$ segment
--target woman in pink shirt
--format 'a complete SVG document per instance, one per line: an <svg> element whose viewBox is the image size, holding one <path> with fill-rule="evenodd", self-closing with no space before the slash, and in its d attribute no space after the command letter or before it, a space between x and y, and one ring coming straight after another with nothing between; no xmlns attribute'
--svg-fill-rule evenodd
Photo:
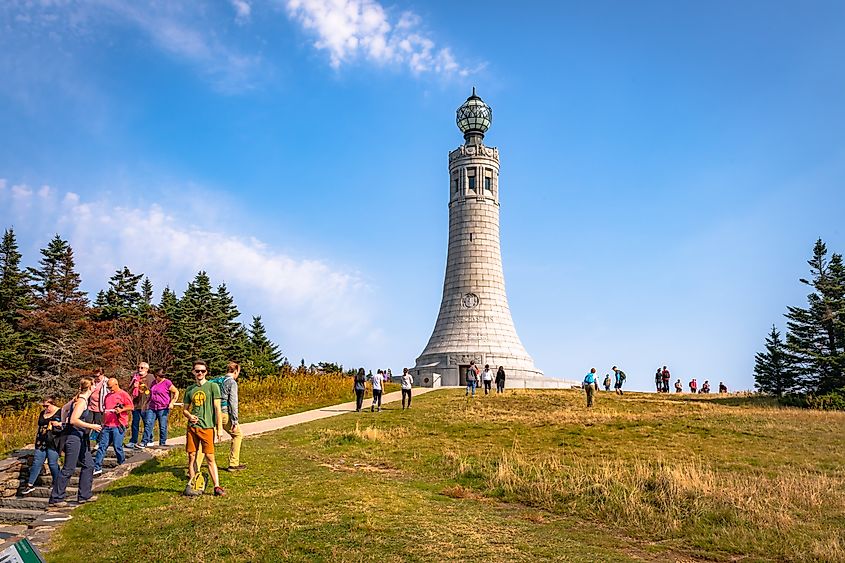
<svg viewBox="0 0 845 563"><path fill-rule="evenodd" d="M166 445L168 430L168 419L170 410L178 398L178 390L169 379L166 378L164 369L158 369L155 373L155 381L150 389L151 396L150 397L149 407L153 412L158 423L159 427L159 445Z"/></svg>

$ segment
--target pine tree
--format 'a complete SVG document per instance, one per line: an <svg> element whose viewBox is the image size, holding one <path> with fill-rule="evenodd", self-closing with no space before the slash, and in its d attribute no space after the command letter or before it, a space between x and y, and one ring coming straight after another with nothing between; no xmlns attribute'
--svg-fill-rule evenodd
<svg viewBox="0 0 845 563"><path fill-rule="evenodd" d="M27 334L25 352L31 371L37 378L40 393L53 392L66 395L74 386L71 379L86 356L81 353L81 341L86 332L88 307L85 293L80 290L80 276L75 270L73 251L69 244L56 235L45 249L41 250L42 257L37 268L28 268L33 307L24 312L20 322L21 327Z"/></svg>
<svg viewBox="0 0 845 563"><path fill-rule="evenodd" d="M42 257L37 268L28 268L28 272L31 282L30 287L37 306L42 307L60 303L80 304L87 305L87 300L84 293L79 289L81 284L80 276L75 270L75 262L72 247L57 234L53 238L45 249L41 249Z"/></svg>
<svg viewBox="0 0 845 563"><path fill-rule="evenodd" d="M21 336L5 319L0 319L0 410L7 408L18 408L23 406L34 399L35 386L29 378L27 362L22 352L23 341Z"/></svg>
<svg viewBox="0 0 845 563"><path fill-rule="evenodd" d="M142 294L137 290L143 274L134 275L126 265L122 270L117 270L115 274L110 278L109 287L105 295L106 305L102 310L101 317L105 319L114 319L132 316L139 313L143 300Z"/></svg>
<svg viewBox="0 0 845 563"><path fill-rule="evenodd" d="M150 281L148 277L145 277L141 287L141 303L140 308L143 313L147 313L153 307L153 303L152 303L154 295L152 282Z"/></svg>
<svg viewBox="0 0 845 563"><path fill-rule="evenodd" d="M794 391L800 387L800 372L796 359L790 352L774 324L770 333L766 338L765 351L756 354L754 371L755 385L758 391L775 395L780 397L787 393Z"/></svg>
<svg viewBox="0 0 845 563"><path fill-rule="evenodd" d="M812 288L812 292L807 296L808 308L788 307L787 318L787 344L804 369L808 390L820 393L845 388L845 269L841 255L834 253L828 261L826 245L819 239L814 246L812 258L808 262L810 268L811 280L801 279L802 283Z"/></svg>
<svg viewBox="0 0 845 563"><path fill-rule="evenodd" d="M9 323L12 327L16 326L20 316L20 311L27 308L29 292L26 273L21 270L20 263L22 256L19 252L14 230L10 228L5 231L0 247L0 318Z"/></svg>
<svg viewBox="0 0 845 563"><path fill-rule="evenodd" d="M214 367L225 373L225 364L231 361L242 363L249 358L249 338L246 328L236 320L241 316L225 284L220 284L217 289L215 296L216 307L218 318L216 329L219 346L225 357L221 361L219 366Z"/></svg>
<svg viewBox="0 0 845 563"><path fill-rule="evenodd" d="M226 358L220 343L219 327L221 316L216 295L212 292L209 278L205 272L201 270L189 285L176 306L174 327L172 332L174 361L174 383L183 385L191 380L191 368L195 359L203 359L209 363L213 376L219 375L221 371L225 371Z"/></svg>
<svg viewBox="0 0 845 563"><path fill-rule="evenodd" d="M103 290L99 290L92 305L94 308L99 310L101 315L103 310L107 307L108 304L106 298L106 292Z"/></svg>
<svg viewBox="0 0 845 563"><path fill-rule="evenodd" d="M253 321L249 329L249 359L255 375L261 377L278 373L283 357L277 345L272 342L267 338L266 331L260 316L254 316Z"/></svg>

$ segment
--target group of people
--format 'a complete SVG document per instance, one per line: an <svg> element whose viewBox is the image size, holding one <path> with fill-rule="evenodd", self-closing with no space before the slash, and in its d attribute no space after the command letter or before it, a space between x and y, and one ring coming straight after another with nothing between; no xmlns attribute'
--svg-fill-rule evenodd
<svg viewBox="0 0 845 563"><path fill-rule="evenodd" d="M592 407L594 403L594 396L599 387L597 376L597 372L596 368L591 368L590 372L588 372L583 381L582 386L585 389L587 402L587 407ZM615 393L619 395L623 395L622 387L626 379L626 374L616 366L612 366L612 370L614 373L614 382ZM610 391L610 382L611 384L610 374L606 374L603 382L606 391Z"/></svg>
<svg viewBox="0 0 845 563"><path fill-rule="evenodd" d="M475 396L475 392L479 384L483 385L485 395L489 394L492 388L492 384L495 380L497 393L503 393L506 376L503 366L499 366L494 376L489 364L485 364L483 372L480 370L473 359L467 368L465 373L466 385L466 396Z"/></svg>
<svg viewBox="0 0 845 563"><path fill-rule="evenodd" d="M661 368L657 368L655 376L655 382L657 393L669 393L669 384L671 377L666 365ZM701 387L698 387L698 383L696 378L692 378L688 384L691 394L710 394L711 388L708 380L705 380ZM683 393L683 383L679 377L674 384L675 393ZM719 382L719 393L723 394L728 392L727 386L723 382Z"/></svg>
<svg viewBox="0 0 845 563"><path fill-rule="evenodd" d="M141 449L151 446L154 424L159 424L158 444L164 446L167 440L169 414L178 399L179 391L160 368L151 376L148 362L139 362L137 370L132 374L128 391L122 390L118 378L105 378L102 369L95 370L94 377L81 377L77 393L72 400L60 407L55 396L47 396L42 403L43 410L38 416L34 458L22 495L32 494L46 459L52 478L52 488L49 500L49 507L66 507L66 488L77 467L81 468L76 502L81 504L92 500L93 477L102 473L102 465L108 448L113 447L118 465L125 462L124 440L131 419L131 433L127 447ZM214 485L214 495L221 496L226 493L220 486L214 454L214 435L221 436L224 429L232 438L228 469L232 473L246 468L240 461L240 450L243 436L239 427L237 379L241 368L235 361L228 364L226 376L208 380L208 365L199 359L193 366L195 382L184 391L183 414L187 419L186 448L189 460L188 472L192 482L205 456ZM59 467L59 455L64 455L63 466ZM139 428L142 421L144 426L142 435Z"/></svg>
<svg viewBox="0 0 845 563"><path fill-rule="evenodd" d="M372 398L371 413L377 409L380 413L384 388L384 384L391 380L390 370L383 370L379 369L376 374L367 376L365 372L364 368L360 368L353 378L353 390L356 396L356 413L362 410L367 381L369 380L372 392ZM408 368L404 368L400 381L402 394L402 410L409 409L411 405L413 382L413 377L409 372Z"/></svg>

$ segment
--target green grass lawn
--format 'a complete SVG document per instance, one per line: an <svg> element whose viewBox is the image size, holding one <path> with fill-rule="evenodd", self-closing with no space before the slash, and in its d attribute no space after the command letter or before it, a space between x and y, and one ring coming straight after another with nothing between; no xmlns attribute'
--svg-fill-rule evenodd
<svg viewBox="0 0 845 563"><path fill-rule="evenodd" d="M221 476L229 497L188 499L179 496L185 485L183 451L149 463L104 491L97 503L74 510L74 518L55 535L48 561L114 560L255 561L475 561L778 560L845 561L845 414L781 409L754 399L680 398L632 393L621 398L602 392L594 409L587 410L578 391L510 391L504 395L465 399L461 391L444 390L415 398L413 409L404 412L394 403L380 414L354 413L294 427L244 441L242 459L250 468L241 474ZM217 458L224 460L228 447L222 446Z"/></svg>

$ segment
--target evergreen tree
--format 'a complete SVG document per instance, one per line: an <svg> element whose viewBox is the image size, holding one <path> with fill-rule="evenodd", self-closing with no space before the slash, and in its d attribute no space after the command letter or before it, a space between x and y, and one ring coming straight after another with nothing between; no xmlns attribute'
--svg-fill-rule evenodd
<svg viewBox="0 0 845 563"><path fill-rule="evenodd" d="M787 318L787 344L804 369L808 390L823 393L845 387L845 269L841 255L834 253L828 261L826 245L819 239L814 246L812 258L808 262L812 279L799 280L813 289L808 296L808 308L788 307Z"/></svg>
<svg viewBox="0 0 845 563"><path fill-rule="evenodd" d="M81 282L79 274L75 270L75 262L72 247L57 234L53 238L45 249L41 249L42 257L37 268L28 268L29 277L31 281L30 288L37 306L42 307L62 303L87 305L87 300L84 293L79 289Z"/></svg>
<svg viewBox="0 0 845 563"><path fill-rule="evenodd" d="M41 250L42 257L37 268L28 268L33 307L24 312L20 322L21 328L27 333L26 356L31 371L37 378L40 393L53 392L66 395L74 386L71 379L86 356L81 353L81 341L86 333L88 308L85 293L80 290L80 276L75 270L73 251L69 244L56 235L45 249Z"/></svg>
<svg viewBox="0 0 845 563"><path fill-rule="evenodd" d="M5 231L0 247L0 317L14 327L19 319L20 315L19 311L24 310L28 304L29 289L25 272L21 270L20 263L22 256L19 252L14 231L10 228Z"/></svg>
<svg viewBox="0 0 845 563"><path fill-rule="evenodd" d="M131 316L138 314L143 302L142 294L137 290L143 274L134 275L126 265L122 270L118 270L110 279L108 289L105 296L106 304L102 311L101 317L105 319L114 319Z"/></svg>
<svg viewBox="0 0 845 563"><path fill-rule="evenodd" d="M755 385L758 391L775 395L780 397L787 393L794 391L800 387L800 372L796 359L790 352L774 324L770 333L766 338L765 351L756 354L754 371Z"/></svg>
<svg viewBox="0 0 845 563"><path fill-rule="evenodd" d="M147 276L142 283L141 288L141 308L142 312L147 312L151 309L153 305L152 303L154 295L152 283Z"/></svg>
<svg viewBox="0 0 845 563"><path fill-rule="evenodd" d="M221 372L225 373L226 363L232 360L242 364L249 357L249 338L245 327L236 320L241 316L225 284L220 284L217 289L215 296L215 308L218 316L216 326L219 346L225 357L221 361L219 366L215 365Z"/></svg>
<svg viewBox="0 0 845 563"><path fill-rule="evenodd" d="M35 386L29 378L27 362L22 352L23 343L21 335L4 319L0 319L0 410L7 408L18 408L23 406L34 399Z"/></svg>
<svg viewBox="0 0 845 563"><path fill-rule="evenodd" d="M172 333L174 361L174 382L178 381L183 385L192 379L191 374L192 362L196 359L203 359L209 363L213 377L225 371L226 356L220 345L220 332L219 328L221 316L218 306L217 296L212 292L209 278L205 272L201 270L189 285L178 303L174 316L175 320Z"/></svg>
<svg viewBox="0 0 845 563"><path fill-rule="evenodd" d="M266 334L266 330L261 320L261 316L254 316L253 321L249 329L249 359L255 374L261 377L278 373L283 358L278 346L270 341Z"/></svg>
<svg viewBox="0 0 845 563"><path fill-rule="evenodd" d="M106 293L104 290L100 290L97 294L93 303L93 307L99 310L101 315L103 310L107 307Z"/></svg>

